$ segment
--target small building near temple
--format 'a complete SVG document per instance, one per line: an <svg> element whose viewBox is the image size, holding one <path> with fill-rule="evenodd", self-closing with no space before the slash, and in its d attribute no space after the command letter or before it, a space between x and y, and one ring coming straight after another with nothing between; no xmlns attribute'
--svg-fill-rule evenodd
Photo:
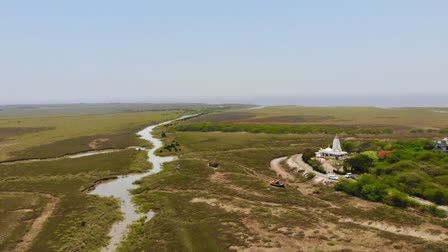
<svg viewBox="0 0 448 252"><path fill-rule="evenodd" d="M444 153L448 153L448 138L444 138L446 139L439 140L435 142L435 148L433 148L437 151Z"/></svg>
<svg viewBox="0 0 448 252"><path fill-rule="evenodd" d="M331 149L330 147L323 149L322 148L317 152L316 153L316 157L319 158L323 158L340 159L344 159L347 157L348 153L342 150L341 144L339 139L337 135L336 135L333 141L333 144Z"/></svg>

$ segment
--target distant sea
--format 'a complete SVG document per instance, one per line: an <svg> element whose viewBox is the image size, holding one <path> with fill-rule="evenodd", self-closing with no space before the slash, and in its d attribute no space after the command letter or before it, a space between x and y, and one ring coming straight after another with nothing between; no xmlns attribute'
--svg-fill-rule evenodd
<svg viewBox="0 0 448 252"><path fill-rule="evenodd" d="M161 99L155 102L197 102L212 103L216 104L221 103L238 103L264 105L287 105L310 106L367 106L382 107L386 108L391 107L448 107L448 94L444 95L371 95L373 96L364 95L354 96L356 95L320 96L275 96L271 97L265 96L255 97L245 96L223 97L202 97L180 98L171 98Z"/></svg>

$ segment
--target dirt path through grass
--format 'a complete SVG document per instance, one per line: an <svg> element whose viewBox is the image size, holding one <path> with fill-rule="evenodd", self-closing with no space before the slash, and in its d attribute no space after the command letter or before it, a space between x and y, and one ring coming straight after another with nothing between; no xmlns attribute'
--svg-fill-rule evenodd
<svg viewBox="0 0 448 252"><path fill-rule="evenodd" d="M13 251L14 252L18 252L27 251L30 247L32 243L42 229L44 224L48 218L52 215L59 201L59 198L52 195L46 194L43 195L51 199L49 201L43 210L41 215L34 220L30 228L25 234L22 238L20 243L18 243L16 247Z"/></svg>
<svg viewBox="0 0 448 252"><path fill-rule="evenodd" d="M283 157L274 159L270 162L270 166L271 170L275 171L277 175L284 179L291 181L295 181L295 177L291 174L289 172L285 171L281 164L282 162L287 160L289 158L287 157Z"/></svg>

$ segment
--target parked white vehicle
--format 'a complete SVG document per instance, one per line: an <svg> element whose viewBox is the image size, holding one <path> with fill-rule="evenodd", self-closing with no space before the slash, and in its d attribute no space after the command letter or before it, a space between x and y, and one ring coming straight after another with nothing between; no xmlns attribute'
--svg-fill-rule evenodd
<svg viewBox="0 0 448 252"><path fill-rule="evenodd" d="M335 180L339 180L339 177L333 174L329 174L331 175L328 175L328 179Z"/></svg>
<svg viewBox="0 0 448 252"><path fill-rule="evenodd" d="M351 173L347 173L347 174L343 176L346 178L352 179L356 180L358 177L359 176Z"/></svg>

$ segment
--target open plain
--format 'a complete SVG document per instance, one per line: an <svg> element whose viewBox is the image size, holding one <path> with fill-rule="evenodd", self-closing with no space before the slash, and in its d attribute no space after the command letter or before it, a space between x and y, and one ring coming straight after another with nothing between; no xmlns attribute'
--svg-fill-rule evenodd
<svg viewBox="0 0 448 252"><path fill-rule="evenodd" d="M151 210L156 214L148 221L144 218L132 224L117 251L445 251L448 244L448 219L444 216L437 216L413 207L401 208L359 198L334 189L335 182L309 175L311 171L297 160L297 155L308 149L317 150L330 144L336 133L343 143L363 144L372 142L411 141L423 139L435 140L448 134L448 113L439 113L440 108L306 107L286 106L247 110L248 106L236 105L227 107L183 104L176 107L143 105L130 111L115 107L67 108L63 111L13 112L3 115L0 124L1 149L0 182L0 251L98 251L108 244L111 225L123 218L118 199L87 194L95 185L123 175L148 171L151 167L144 149L151 144L140 140L136 133L147 126L174 119L186 114L203 113L199 116L157 127L152 134L163 141L164 146L155 152L161 156L178 156L177 160L165 164L162 171L139 180L136 189L132 190L133 201L141 213L147 213ZM284 188L269 186L271 180L280 180L286 184ZM90 155L81 155L93 151L101 151Z"/></svg>

